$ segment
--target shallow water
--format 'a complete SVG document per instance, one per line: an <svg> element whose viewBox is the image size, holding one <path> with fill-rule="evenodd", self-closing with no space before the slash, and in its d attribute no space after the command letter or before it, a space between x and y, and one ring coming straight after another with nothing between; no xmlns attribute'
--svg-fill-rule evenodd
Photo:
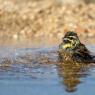
<svg viewBox="0 0 95 95"><path fill-rule="evenodd" d="M58 59L57 51L57 47L43 48L20 48L6 47L2 46L4 47L0 47L0 95L95 95L95 65L93 64L89 66L83 67L76 66L72 67L67 65L57 65L55 64L59 64ZM95 46L88 46L89 49L93 52L95 52Z"/></svg>

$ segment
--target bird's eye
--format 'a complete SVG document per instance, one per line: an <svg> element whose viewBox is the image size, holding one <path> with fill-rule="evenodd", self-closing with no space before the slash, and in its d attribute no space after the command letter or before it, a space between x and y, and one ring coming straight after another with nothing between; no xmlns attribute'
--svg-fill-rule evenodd
<svg viewBox="0 0 95 95"><path fill-rule="evenodd" d="M69 36L69 40L70 38L72 40L77 38L74 36Z"/></svg>
<svg viewBox="0 0 95 95"><path fill-rule="evenodd" d="M71 38L71 40L75 38L71 37L69 37L70 40Z"/></svg>

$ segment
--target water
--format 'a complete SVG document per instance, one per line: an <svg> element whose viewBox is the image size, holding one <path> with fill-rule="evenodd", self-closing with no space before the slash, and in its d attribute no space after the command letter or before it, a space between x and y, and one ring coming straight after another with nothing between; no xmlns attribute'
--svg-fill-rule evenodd
<svg viewBox="0 0 95 95"><path fill-rule="evenodd" d="M82 67L76 66L72 67L68 65L55 65L60 63L58 63L58 56L56 51L57 49L57 47L45 48L20 48L0 47L0 95L95 95L95 65L93 64L89 66ZM88 46L88 47L93 53L95 50L95 46Z"/></svg>

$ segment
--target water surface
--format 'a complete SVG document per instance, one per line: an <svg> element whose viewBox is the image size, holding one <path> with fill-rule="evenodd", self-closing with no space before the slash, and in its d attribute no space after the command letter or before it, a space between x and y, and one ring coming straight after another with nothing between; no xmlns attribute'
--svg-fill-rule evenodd
<svg viewBox="0 0 95 95"><path fill-rule="evenodd" d="M0 47L0 95L95 95L95 65L93 64L89 66L83 67L79 67L75 66L73 67L66 65L62 65L58 62L58 55L56 51L57 51L57 47L43 48L20 48L6 47L2 46L4 47ZM88 46L89 49L93 52L95 52L95 46ZM58 65L59 63L60 65Z"/></svg>

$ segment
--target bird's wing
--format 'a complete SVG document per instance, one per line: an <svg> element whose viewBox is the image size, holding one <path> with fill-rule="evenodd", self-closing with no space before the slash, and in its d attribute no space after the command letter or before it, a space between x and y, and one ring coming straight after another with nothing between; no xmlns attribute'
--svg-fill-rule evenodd
<svg viewBox="0 0 95 95"><path fill-rule="evenodd" d="M82 59L83 60L91 60L92 58L90 54L90 51L86 48L84 44L80 44L76 47L74 56L76 56Z"/></svg>
<svg viewBox="0 0 95 95"><path fill-rule="evenodd" d="M81 45L77 46L76 51L77 53L86 54L90 54L90 51L86 48L84 44L79 44Z"/></svg>

